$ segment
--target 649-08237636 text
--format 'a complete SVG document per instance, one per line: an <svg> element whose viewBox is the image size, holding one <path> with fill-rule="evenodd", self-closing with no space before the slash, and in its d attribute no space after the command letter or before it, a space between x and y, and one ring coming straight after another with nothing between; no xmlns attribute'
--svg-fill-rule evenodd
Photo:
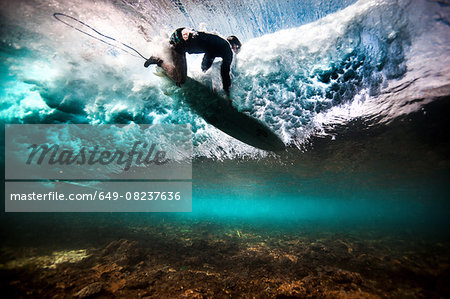
<svg viewBox="0 0 450 299"><path fill-rule="evenodd" d="M123 199L127 200L156 201L158 200L163 201L179 201L182 197L182 193L179 191L175 192L171 191L158 191L126 192L122 193L116 192L95 191L90 193L71 193L67 194L55 191L53 191L46 193L38 193L34 192L28 193L10 193L10 200L31 201L91 201L95 200L106 201L114 201Z"/></svg>

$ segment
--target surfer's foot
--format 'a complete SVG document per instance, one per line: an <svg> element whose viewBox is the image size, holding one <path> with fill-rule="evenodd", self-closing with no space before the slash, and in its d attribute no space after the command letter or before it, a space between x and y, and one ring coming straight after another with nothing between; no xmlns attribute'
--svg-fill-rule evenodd
<svg viewBox="0 0 450 299"><path fill-rule="evenodd" d="M163 61L160 59L156 57L152 56L148 59L147 59L143 66L147 68L149 65L153 64L157 64L158 66L162 66L161 65Z"/></svg>

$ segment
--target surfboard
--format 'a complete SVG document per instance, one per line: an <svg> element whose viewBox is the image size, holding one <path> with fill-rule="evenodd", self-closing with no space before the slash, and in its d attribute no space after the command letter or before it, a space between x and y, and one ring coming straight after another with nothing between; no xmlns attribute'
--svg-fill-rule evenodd
<svg viewBox="0 0 450 299"><path fill-rule="evenodd" d="M240 141L257 148L268 151L280 151L285 149L285 144L269 127L259 120L252 117L240 111L231 105L228 99L214 92L207 86L189 77L188 77L185 84L181 85L181 89L184 95L184 102L196 113L200 116L208 123L225 133ZM162 77L174 84L174 82L166 75Z"/></svg>

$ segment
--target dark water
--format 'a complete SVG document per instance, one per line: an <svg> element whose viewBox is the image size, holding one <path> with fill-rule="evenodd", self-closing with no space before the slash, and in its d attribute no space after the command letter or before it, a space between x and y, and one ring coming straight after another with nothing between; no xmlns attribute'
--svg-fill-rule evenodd
<svg viewBox="0 0 450 299"><path fill-rule="evenodd" d="M194 141L192 213L0 213L1 239L0 269L2 289L12 297L114 297L191 298L259 297L266 298L365 297L448 297L450 233L450 142L448 50L450 46L448 5L441 1L366 1L298 2L237 1L233 5L227 2L178 1L78 3L29 1L1 3L0 119L2 123L109 123L192 124ZM277 153L263 152L241 143L210 126L183 104L184 99L162 83L134 57L94 42L79 33L70 31L50 17L54 11L69 12L110 34L119 37L141 49L152 49L163 36L177 26L189 25L200 28L202 22L223 34L236 33L244 42L243 52L236 57L232 95L238 108L265 123L286 142L287 150ZM197 70L198 57L189 57L190 75L200 81L217 83L217 65L206 76Z"/></svg>

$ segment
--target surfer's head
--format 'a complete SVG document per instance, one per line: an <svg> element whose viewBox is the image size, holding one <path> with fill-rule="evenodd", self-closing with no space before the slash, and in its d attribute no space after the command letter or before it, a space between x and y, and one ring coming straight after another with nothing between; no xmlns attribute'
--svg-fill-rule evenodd
<svg viewBox="0 0 450 299"><path fill-rule="evenodd" d="M172 47L179 51L180 50L184 50L189 40L198 36L198 32L193 29L189 28L181 27L183 28L178 28L171 36L169 42Z"/></svg>
<svg viewBox="0 0 450 299"><path fill-rule="evenodd" d="M231 47L235 53L237 53L239 52L242 45L238 38L236 36L232 35L232 36L227 37L227 41L230 43Z"/></svg>

